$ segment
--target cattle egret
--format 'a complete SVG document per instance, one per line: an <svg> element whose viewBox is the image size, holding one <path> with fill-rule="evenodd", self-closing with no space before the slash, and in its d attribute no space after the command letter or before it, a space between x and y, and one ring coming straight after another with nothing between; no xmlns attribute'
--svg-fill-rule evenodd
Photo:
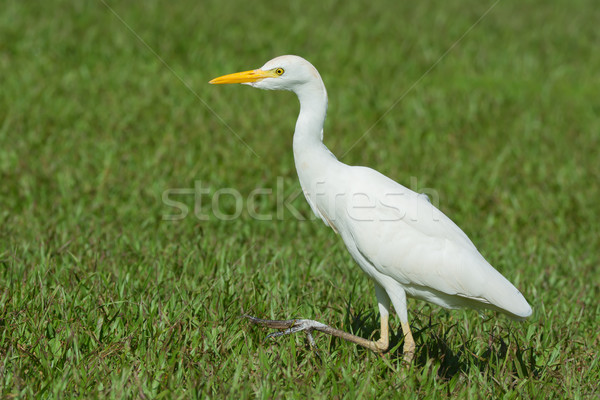
<svg viewBox="0 0 600 400"><path fill-rule="evenodd" d="M341 237L351 255L361 268L374 282L381 323L379 340L372 341L338 330L316 321L307 319L267 320L249 317L251 321L267 327L285 330L269 335L276 336L302 331L306 332L311 344L315 344L310 332L317 330L345 339L377 352L386 352L389 346L389 322L390 300L399 316L404 337L404 359L409 363L414 356L415 344L408 322L407 309L407 297L419 299L450 309L462 308L489 309L502 312L515 319L522 319L531 315L532 309L521 293L503 276L486 261L463 231L451 220L431 204L427 196L412 191L369 167L349 166L339 161L322 142L328 99L324 84L316 68L302 57L287 55L272 59L258 69L226 75L210 80L211 84L241 83L260 89L292 91L299 97L300 110L293 137L293 153L298 176L304 194L313 212L328 226Z"/></svg>

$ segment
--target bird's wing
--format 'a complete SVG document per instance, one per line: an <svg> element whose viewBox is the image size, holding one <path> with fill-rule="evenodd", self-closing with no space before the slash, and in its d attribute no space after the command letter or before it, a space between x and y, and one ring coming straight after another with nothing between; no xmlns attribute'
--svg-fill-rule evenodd
<svg viewBox="0 0 600 400"><path fill-rule="evenodd" d="M353 202L349 207L350 212L354 212L357 220L364 219L379 220L383 226L388 226L392 229L397 229L396 224L387 224L387 222L403 222L406 226L427 237L440 240L445 239L449 241L459 243L467 248L477 250L466 234L451 220L431 203L430 199L424 194L417 193L403 186L375 170L365 167L351 167L351 185L355 194L350 198Z"/></svg>
<svg viewBox="0 0 600 400"><path fill-rule="evenodd" d="M463 231L445 215L431 204L426 197L415 193L374 170L363 167L352 167L351 173L354 193L369 194L353 196L354 202L345 206L348 216L345 228L361 254L381 273L391 277L403 285L427 288L453 296L458 296L494 305L518 315L519 309L530 308L516 288L486 261ZM511 301L515 296L519 298L515 307Z"/></svg>

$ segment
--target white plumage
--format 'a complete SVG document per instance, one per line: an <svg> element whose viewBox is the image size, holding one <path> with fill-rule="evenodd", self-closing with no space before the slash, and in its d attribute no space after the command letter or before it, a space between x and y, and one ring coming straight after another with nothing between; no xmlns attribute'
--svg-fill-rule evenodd
<svg viewBox="0 0 600 400"><path fill-rule="evenodd" d="M275 328L287 328L286 333L306 330L312 342L311 330L318 330L339 336L377 351L385 351L388 346L388 319L390 299L399 316L405 336L405 359L411 360L414 352L414 343L408 323L406 297L414 297L448 308L468 307L478 309L486 308L503 312L513 318L519 319L531 316L531 308L521 293L486 261L463 231L445 215L431 204L427 197L412 191L370 168L346 165L337 160L322 142L323 128L327 107L327 92L318 71L307 61L300 57L288 55L275 58L259 69L228 75L214 79L211 83L244 83L261 89L290 90L298 95L301 107L293 139L294 157L300 183L306 198L314 213L341 236L349 252L366 274L374 280L381 318L381 338L375 342L344 333L310 320L270 321L249 317L255 322Z"/></svg>

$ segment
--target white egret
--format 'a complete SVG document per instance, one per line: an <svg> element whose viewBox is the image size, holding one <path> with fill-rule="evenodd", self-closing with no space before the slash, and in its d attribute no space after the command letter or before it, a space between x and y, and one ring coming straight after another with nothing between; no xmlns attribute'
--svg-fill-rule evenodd
<svg viewBox="0 0 600 400"><path fill-rule="evenodd" d="M287 55L272 59L258 69L226 75L210 80L211 84L240 83L263 89L292 91L299 97L300 111L293 137L293 149L296 169L303 192L313 212L341 237L351 255L365 273L374 281L381 321L380 338L376 341L368 340L308 319L282 320L265 320L249 317L254 322L271 328L286 329L270 336L276 336L305 330L311 343L314 343L310 332L317 330L348 340L377 352L385 352L389 346L389 316L390 300L399 316L404 336L404 359L410 362L414 356L415 344L408 322L407 309L407 297L419 299L450 309L465 307L500 311L515 319L522 319L532 315L531 307L520 292L503 276L486 261L463 231L451 220L431 204L426 196L414 192L372 169L360 166L349 166L337 160L322 142L328 99L324 84L316 68L299 56Z"/></svg>

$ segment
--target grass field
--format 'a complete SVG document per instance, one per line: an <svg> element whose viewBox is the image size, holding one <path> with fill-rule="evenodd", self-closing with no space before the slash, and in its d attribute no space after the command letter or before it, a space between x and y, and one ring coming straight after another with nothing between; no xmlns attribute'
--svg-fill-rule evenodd
<svg viewBox="0 0 600 400"><path fill-rule="evenodd" d="M106 0L42 2L7 0L0 8L0 397L5 398L358 398L599 398L599 381L600 115L600 11L595 1L498 1L357 3L322 0L317 2L177 1L118 2ZM399 320L392 316L392 350L382 357L348 343L316 334L318 352L309 348L303 335L263 341L268 331L239 318L244 313L270 318L313 318L366 337L378 337L378 316L372 284L352 261L338 236L313 217L299 190L290 145L299 104L291 93L269 93L239 86L213 87L206 82L217 75L259 67L271 57L292 53L308 58L320 71L331 97L324 142L343 162L371 166L413 189L437 194L440 208L465 230L487 259L521 290L534 308L533 316L522 324L490 313L483 320L473 311L448 311L410 299L409 316L417 344L416 360L410 368L403 363Z"/></svg>

